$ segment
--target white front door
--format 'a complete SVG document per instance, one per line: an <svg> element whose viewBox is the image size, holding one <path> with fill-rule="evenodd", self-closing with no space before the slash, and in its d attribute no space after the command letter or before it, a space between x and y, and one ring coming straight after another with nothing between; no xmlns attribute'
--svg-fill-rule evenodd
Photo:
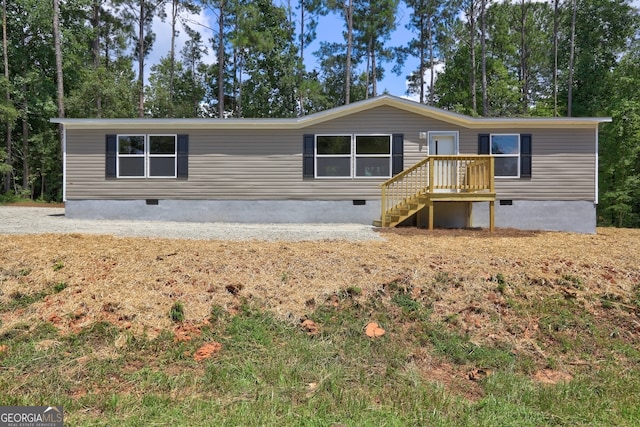
<svg viewBox="0 0 640 427"><path fill-rule="evenodd" d="M455 191L457 180L457 162L453 160L437 160L434 166L433 177L434 175L434 187L433 192L448 192ZM428 155L438 156L451 155L458 155L458 132L429 132L429 148Z"/></svg>
<svg viewBox="0 0 640 427"><path fill-rule="evenodd" d="M429 132L429 148L428 155L458 155L457 132Z"/></svg>

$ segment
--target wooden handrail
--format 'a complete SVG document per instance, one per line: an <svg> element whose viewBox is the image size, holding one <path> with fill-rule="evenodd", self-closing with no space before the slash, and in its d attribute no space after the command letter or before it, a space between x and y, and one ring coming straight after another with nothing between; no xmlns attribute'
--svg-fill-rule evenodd
<svg viewBox="0 0 640 427"><path fill-rule="evenodd" d="M494 192L494 160L492 156L484 155L438 155L436 156L428 156L412 166L382 183L381 188L382 195L381 204L381 221L383 226L388 226L387 214L407 203L411 200L415 200L421 196L439 192L461 192L473 194L479 192Z"/></svg>

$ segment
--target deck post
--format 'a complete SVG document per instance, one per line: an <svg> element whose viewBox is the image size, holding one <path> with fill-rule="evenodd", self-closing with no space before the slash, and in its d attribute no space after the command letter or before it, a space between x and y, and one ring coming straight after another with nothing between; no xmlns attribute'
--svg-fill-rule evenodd
<svg viewBox="0 0 640 427"><path fill-rule="evenodd" d="M428 212L428 222L429 230L433 230L434 226L434 203L432 199L430 198L427 204Z"/></svg>
<svg viewBox="0 0 640 427"><path fill-rule="evenodd" d="M382 186L381 197L381 218L380 216L381 222L381 227L385 227L389 224L386 224L386 186L384 185Z"/></svg>
<svg viewBox="0 0 640 427"><path fill-rule="evenodd" d="M495 203L493 200L488 203L490 203L490 207L489 212L490 216L489 220L490 226L490 232L493 232L495 227L495 223L494 219L495 215Z"/></svg>

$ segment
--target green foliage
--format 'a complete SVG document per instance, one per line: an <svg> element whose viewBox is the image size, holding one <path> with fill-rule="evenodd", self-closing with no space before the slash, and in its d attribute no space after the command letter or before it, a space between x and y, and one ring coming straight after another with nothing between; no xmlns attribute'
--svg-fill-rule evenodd
<svg viewBox="0 0 640 427"><path fill-rule="evenodd" d="M217 304L214 304L211 308L210 315L211 313L210 319L212 323L215 323L220 322L226 319L227 315L225 308Z"/></svg>
<svg viewBox="0 0 640 427"><path fill-rule="evenodd" d="M496 288L500 293L504 293L506 289L506 288L509 284L504 277L502 273L497 273L491 280L495 282L497 282L497 288Z"/></svg>
<svg viewBox="0 0 640 427"><path fill-rule="evenodd" d="M349 286L345 291L348 295L352 297L359 296L362 294L362 289L356 286Z"/></svg>
<svg viewBox="0 0 640 427"><path fill-rule="evenodd" d="M240 96L241 113L243 117L296 117L298 110L296 93L297 77L297 47L293 44L294 24L287 19L287 9L266 0L244 3L239 13L240 24L234 38L234 42L243 63L243 71L247 76L242 85Z"/></svg>
<svg viewBox="0 0 640 427"><path fill-rule="evenodd" d="M409 294L403 293L398 293L393 296L391 301L403 309L406 313L414 313L419 311L421 307L419 303L411 298Z"/></svg>
<svg viewBox="0 0 640 427"><path fill-rule="evenodd" d="M504 344L497 346L491 346L479 345L470 341L468 337L447 330L446 326L437 324L428 323L424 325L424 337L430 344L434 346L435 351L445 356L454 363L459 364L470 364L481 367L490 368L498 368L509 370L513 367L516 361L513 351L508 345Z"/></svg>
<svg viewBox="0 0 640 427"><path fill-rule="evenodd" d="M638 283L633 289L635 297L634 296L633 304L635 304L639 309L640 307L640 283Z"/></svg>
<svg viewBox="0 0 640 427"><path fill-rule="evenodd" d="M584 288L583 284L583 280L579 277L574 276L570 274L564 274L561 279L556 280L556 283L561 286L573 287L574 288L579 289L583 289Z"/></svg>
<svg viewBox="0 0 640 427"><path fill-rule="evenodd" d="M10 173L12 170L12 166L6 163L7 157L7 156L6 152L4 148L0 148L0 175L4 175ZM3 195L0 195L0 203L2 203L3 198L2 200Z"/></svg>
<svg viewBox="0 0 640 427"><path fill-rule="evenodd" d="M623 99L627 94L615 94L611 108L613 122L604 126L601 141L600 186L602 193L601 203L598 207L599 221L604 225L612 225L620 227L640 227L640 101ZM632 81L640 85L640 78L638 74L640 67L640 61L629 57L623 63L617 73L627 89Z"/></svg>
<svg viewBox="0 0 640 427"><path fill-rule="evenodd" d="M19 291L15 291L9 295L9 301L5 303L0 303L0 312L12 311L18 309L27 307L35 302L43 300L48 294L47 292L38 292L30 294L25 294Z"/></svg>
<svg viewBox="0 0 640 427"><path fill-rule="evenodd" d="M203 55L207 54L207 49L202 40L200 33L188 29L187 33L190 38L186 43L182 51L182 61L174 61L173 65L169 55L161 59L158 64L152 66L149 81L149 85L146 89L147 97L146 107L152 117L204 117L212 106L203 105L206 93L206 81L211 78L209 69L202 61Z"/></svg>
<svg viewBox="0 0 640 427"><path fill-rule="evenodd" d="M67 116L80 118L85 117L102 117L107 118L134 117L136 113L136 89L135 76L132 69L133 64L130 58L122 57L106 66L101 66L95 69L81 69L78 84L71 89L66 101Z"/></svg>
<svg viewBox="0 0 640 427"><path fill-rule="evenodd" d="M183 322L185 318L184 305L181 301L175 301L170 310L169 315L170 319L174 322Z"/></svg>
<svg viewBox="0 0 640 427"><path fill-rule="evenodd" d="M54 285L53 290L56 294L57 293L61 292L68 287L67 283L63 282L59 282Z"/></svg>

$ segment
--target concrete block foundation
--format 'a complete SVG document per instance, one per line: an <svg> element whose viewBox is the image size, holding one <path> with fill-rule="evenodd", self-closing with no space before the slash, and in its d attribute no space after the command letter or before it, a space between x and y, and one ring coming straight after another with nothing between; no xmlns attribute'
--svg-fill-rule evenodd
<svg viewBox="0 0 640 427"><path fill-rule="evenodd" d="M596 233L596 205L589 201L539 201L495 200L495 225L499 228L513 228L527 230L561 231L593 234ZM472 226L485 228L489 226L489 203L474 203L472 213Z"/></svg>
<svg viewBox="0 0 640 427"><path fill-rule="evenodd" d="M81 219L140 220L195 222L265 223L358 223L370 225L373 220L380 217L380 202L367 200L347 201L252 200L68 200L65 204L65 215L70 218Z"/></svg>

